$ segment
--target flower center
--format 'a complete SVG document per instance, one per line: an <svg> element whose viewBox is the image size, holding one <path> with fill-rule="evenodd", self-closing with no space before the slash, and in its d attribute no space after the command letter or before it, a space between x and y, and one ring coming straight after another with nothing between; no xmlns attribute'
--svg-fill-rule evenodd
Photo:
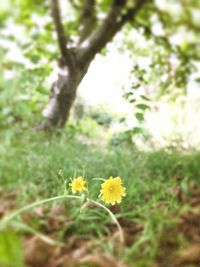
<svg viewBox="0 0 200 267"><path fill-rule="evenodd" d="M110 193L113 193L114 190L114 186L112 185L110 185L108 190L109 190Z"/></svg>
<svg viewBox="0 0 200 267"><path fill-rule="evenodd" d="M77 182L77 187L81 187L81 183L79 182Z"/></svg>

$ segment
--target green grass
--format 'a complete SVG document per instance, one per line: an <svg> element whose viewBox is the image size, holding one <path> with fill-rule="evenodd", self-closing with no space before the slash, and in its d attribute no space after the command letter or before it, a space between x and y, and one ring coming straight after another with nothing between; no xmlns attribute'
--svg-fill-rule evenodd
<svg viewBox="0 0 200 267"><path fill-rule="evenodd" d="M188 180L193 179L200 183L200 170L199 166L200 158L200 153L193 151L185 153L181 153L174 150L161 150L149 152L140 151L135 148L123 145L115 147L111 146L103 147L99 147L96 145L85 145L79 141L74 137L69 135L66 131L59 135L51 137L45 134L31 132L27 130L22 131L14 129L1 132L1 139L4 141L0 148L1 157L0 164L1 173L0 186L9 191L15 189L19 190L19 197L18 206L20 207L37 200L58 195L63 193L63 183L58 173L61 168L66 178L73 177L75 171L81 175L84 170L92 197L97 199L101 182L92 180L93 177L99 177L120 176L127 190L127 195L121 205L121 210L118 216L129 220L135 223L144 225L144 229L138 236L136 241L130 246L126 248L123 257L130 264L134 261L137 267L150 266L150 263L157 253L158 239L163 228L173 223L180 210L180 204L170 191L172 187L179 185L186 194L188 189ZM62 233L69 234L70 232L82 236L88 235L95 236L98 241L108 252L112 253L113 249L112 242L105 244L103 235L110 232L107 226L110 220L109 216L100 210L86 209L83 213L79 213L80 202L69 201L66 205L67 210L74 223L68 223L58 236L62 236ZM34 221L33 226L39 228L38 223ZM169 216L174 219L169 221Z"/></svg>

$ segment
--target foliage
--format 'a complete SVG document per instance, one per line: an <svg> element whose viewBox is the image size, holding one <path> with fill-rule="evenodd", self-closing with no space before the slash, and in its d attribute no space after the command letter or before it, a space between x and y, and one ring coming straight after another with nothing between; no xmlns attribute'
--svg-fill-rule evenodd
<svg viewBox="0 0 200 267"><path fill-rule="evenodd" d="M18 74L13 78L6 80L1 84L0 101L1 105L0 120L0 127L9 127L14 123L18 123L23 127L27 127L34 124L36 119L41 118L41 111L45 102L48 93L44 87L45 81L45 69L40 69L28 70L19 65L14 67ZM12 70L10 70L10 71L12 75Z"/></svg>
<svg viewBox="0 0 200 267"><path fill-rule="evenodd" d="M134 135L139 134L144 134L144 129L145 115L146 111L150 110L151 108L150 103L151 105L151 100L146 96L145 95L145 86L147 83L144 78L144 70L139 69L138 65L136 65L133 69L131 73L129 88L125 89L124 98L132 105L135 119L136 119L136 124L133 128L128 130L130 134ZM123 118L122 117L121 122L125 122L126 120L127 119Z"/></svg>
<svg viewBox="0 0 200 267"><path fill-rule="evenodd" d="M102 126L108 127L110 126L113 120L114 119L112 114L105 106L101 105L98 106L89 108L89 109L86 113L87 115L96 121L99 125L104 125Z"/></svg>
<svg viewBox="0 0 200 267"><path fill-rule="evenodd" d="M146 85L146 90L157 99L162 98L173 101L178 97L187 93L188 83L195 80L198 81L199 71L195 64L200 60L199 50L199 17L196 15L199 11L200 7L198 1L184 1L180 2L172 1L155 1L156 5L154 6L150 5L147 13L145 9L143 9L132 24L124 29L123 45L119 48L125 51L129 50L129 53L137 67L143 74L143 80Z"/></svg>
<svg viewBox="0 0 200 267"><path fill-rule="evenodd" d="M146 83L144 79L144 71L140 69L137 64L131 72L130 78L127 84L123 87L124 93L123 98L130 104L132 111L128 116L121 116L119 120L120 124L125 129L114 133L111 140L111 145L118 145L124 143L133 144L135 137L140 137L147 140L150 137L146 128L145 127L145 116L147 111L151 110L151 99L145 95L146 91L145 92L145 87Z"/></svg>
<svg viewBox="0 0 200 267"><path fill-rule="evenodd" d="M46 79L52 70L52 67L47 56L32 44L32 36L26 37L24 36L25 32L25 28L21 26L13 25L13 29L6 26L3 29L0 33L2 40L0 44L2 50L0 54L0 58L2 66L0 70L0 101L1 105L0 120L1 120L0 127L7 127L15 123L20 123L22 127L32 126L35 121L41 117L41 110L46 102L49 91L49 85L47 79ZM18 30L19 32L19 36L13 33ZM44 45L40 44L45 50L47 52ZM48 40L46 40L46 45L48 45Z"/></svg>
<svg viewBox="0 0 200 267"><path fill-rule="evenodd" d="M32 126L35 122L41 118L41 112L48 98L50 85L47 79L53 68L52 61L57 57L56 46L56 41L53 37L52 22L49 14L47 1L26 1L22 0L18 1L12 1L8 0L2 12L2 20L0 16L0 35L1 39L0 46L1 48L0 59L2 67L0 70L0 101L1 105L0 120L1 120L0 127L8 127L14 123L17 123L24 127ZM14 5L15 9L10 8Z"/></svg>

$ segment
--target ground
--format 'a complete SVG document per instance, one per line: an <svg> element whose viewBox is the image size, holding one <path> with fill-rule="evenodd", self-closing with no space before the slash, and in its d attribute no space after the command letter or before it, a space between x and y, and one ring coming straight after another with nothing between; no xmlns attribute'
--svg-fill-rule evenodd
<svg viewBox="0 0 200 267"><path fill-rule="evenodd" d="M80 200L60 200L31 209L14 218L5 229L2 229L0 239L0 258L2 255L3 241L8 240L19 239L22 245L22 253L27 266L34 267L74 267L78 266L117 267L147 267L200 267L200 171L199 167L200 153L196 151L181 151L174 148L145 152L126 145L99 147L96 143L84 144L77 137L66 132L50 137L45 134L31 132L27 130L16 130L11 134L5 131L2 135L4 142L1 148L2 159L0 165L2 175L0 195L1 202L0 213L1 219L12 211L33 202L58 195L63 194L63 182L59 174L61 168L65 178L73 177L75 170L78 176L84 171L91 193L91 198L97 200L101 181L91 179L101 177L120 176L127 190L127 195L119 206L108 207L115 215L123 230L125 238L124 244L120 243L118 230L107 213L95 205L91 205L80 211L82 204ZM10 259L14 257L10 251ZM11 264L7 266L20 267Z"/></svg>

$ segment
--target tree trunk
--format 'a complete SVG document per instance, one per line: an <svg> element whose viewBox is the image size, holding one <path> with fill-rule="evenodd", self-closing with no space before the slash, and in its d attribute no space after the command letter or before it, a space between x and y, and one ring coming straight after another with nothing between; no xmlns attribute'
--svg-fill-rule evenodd
<svg viewBox="0 0 200 267"><path fill-rule="evenodd" d="M61 17L59 5L59 0L51 0L51 10L53 21L54 23L61 55L62 66L60 66L60 71L58 75L57 81L54 82L51 89L51 93L48 105L44 110L43 113L46 119L41 126L42 128L51 129L60 128L64 126L69 116L70 111L76 96L77 87L83 78L89 66L96 54L100 52L122 27L127 22L132 20L139 10L148 0L137 0L134 6L128 7L127 0L113 0L107 13L107 14L101 23L92 31L93 25L92 25L95 20L95 0L88 0L80 1L82 4L81 14L80 14L82 26L79 32L79 41L74 47L68 44L70 39L65 33L65 29L61 20ZM124 9L125 13L121 11ZM76 2L72 1L70 2L74 3Z"/></svg>
<svg viewBox="0 0 200 267"><path fill-rule="evenodd" d="M88 68L82 70L77 68L73 70L69 70L67 67L63 66L59 68L57 80L52 84L51 90L51 94L47 105L42 114L45 118L41 126L45 129L49 130L57 128L62 128L65 124L68 119L70 112L72 106L75 99L76 95L77 88L84 76Z"/></svg>

